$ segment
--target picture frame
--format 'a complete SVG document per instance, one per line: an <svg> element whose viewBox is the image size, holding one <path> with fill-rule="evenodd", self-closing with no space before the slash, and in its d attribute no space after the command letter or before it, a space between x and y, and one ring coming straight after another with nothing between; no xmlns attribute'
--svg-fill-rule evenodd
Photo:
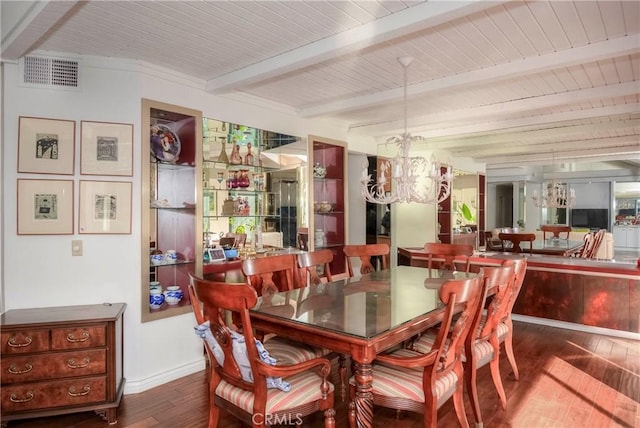
<svg viewBox="0 0 640 428"><path fill-rule="evenodd" d="M75 149L75 120L54 119L20 116L19 120L18 145L18 173L25 173L74 175Z"/></svg>
<svg viewBox="0 0 640 428"><path fill-rule="evenodd" d="M80 174L87 175L133 176L133 124L108 122L86 121L81 121Z"/></svg>
<svg viewBox="0 0 640 428"><path fill-rule="evenodd" d="M28 179L17 179L17 235L60 235L73 234L74 222L74 180L50 180Z"/></svg>
<svg viewBox="0 0 640 428"><path fill-rule="evenodd" d="M132 182L112 181L102 181L80 180L79 191L79 215L78 234L131 234L132 200Z"/></svg>

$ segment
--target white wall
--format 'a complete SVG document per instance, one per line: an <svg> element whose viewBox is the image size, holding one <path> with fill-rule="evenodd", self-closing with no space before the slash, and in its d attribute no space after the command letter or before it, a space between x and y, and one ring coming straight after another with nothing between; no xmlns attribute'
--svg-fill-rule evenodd
<svg viewBox="0 0 640 428"><path fill-rule="evenodd" d="M127 379L125 393L138 392L204 368L201 343L193 333L194 317L189 314L142 324L140 310L140 273L143 265L140 260L141 168L141 97L201 110L205 116L293 135L315 134L342 140L346 139L345 127L338 123L301 120L276 106L267 107L213 96L203 91L203 82L162 69L131 61L114 61L98 58L80 58L81 90L36 89L19 86L18 64L4 63L3 124L2 132L3 160L2 191L4 195L2 226L4 230L3 246L11 250L3 253L1 304L3 310L30 307L46 307L109 302L126 302L124 344L124 374ZM77 216L79 180L89 179L133 182L132 231L131 235L77 235L18 236L16 232L16 181L17 177L69 179L75 182L75 207ZM17 129L19 115L76 120L76 144L75 176L42 176L17 172ZM80 120L132 123L134 127L134 177L95 177L79 175ZM84 246L84 256L71 257L71 239L82 239Z"/></svg>

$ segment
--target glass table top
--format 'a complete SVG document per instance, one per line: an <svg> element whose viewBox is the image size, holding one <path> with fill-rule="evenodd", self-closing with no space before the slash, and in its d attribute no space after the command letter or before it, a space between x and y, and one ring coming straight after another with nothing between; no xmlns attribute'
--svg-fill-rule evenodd
<svg viewBox="0 0 640 428"><path fill-rule="evenodd" d="M284 319L294 322L364 338L370 338L413 320L441 307L438 292L441 285L448 279L460 279L476 277L475 273L456 272L405 266L399 266L393 268L357 277L302 288L261 297L252 312Z"/></svg>

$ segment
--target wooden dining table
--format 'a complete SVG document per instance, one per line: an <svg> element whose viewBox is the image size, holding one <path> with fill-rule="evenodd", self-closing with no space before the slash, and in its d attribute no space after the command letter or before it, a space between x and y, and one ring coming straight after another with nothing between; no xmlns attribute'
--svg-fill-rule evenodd
<svg viewBox="0 0 640 428"><path fill-rule="evenodd" d="M371 427L373 423L373 399L371 394L373 377L372 362L378 354L400 344L441 321L444 308L438 297L438 290L446 280L457 278L471 278L478 274L404 266L400 266L357 277L277 293L260 298L258 305L250 311L253 327L259 330L345 354L349 354L354 362L356 387L354 401L357 427Z"/></svg>
<svg viewBox="0 0 640 428"><path fill-rule="evenodd" d="M532 246L531 252L534 254L554 255L561 256L570 256L579 253L582 249L584 245L584 241L569 240L560 238L552 238L544 240L536 239L535 241L531 242ZM525 248L522 249L522 253L525 254L529 251L525 244ZM505 251L512 252L510 248L505 247Z"/></svg>

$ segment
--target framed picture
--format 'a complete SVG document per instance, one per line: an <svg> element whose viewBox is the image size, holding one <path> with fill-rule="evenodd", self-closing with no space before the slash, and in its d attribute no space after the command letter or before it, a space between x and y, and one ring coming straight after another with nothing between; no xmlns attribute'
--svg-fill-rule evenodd
<svg viewBox="0 0 640 428"><path fill-rule="evenodd" d="M81 121L81 141L80 174L88 175L133 176L133 124L103 122Z"/></svg>
<svg viewBox="0 0 640 428"><path fill-rule="evenodd" d="M51 180L17 179L17 235L42 235L73 234L74 192L74 180Z"/></svg>
<svg viewBox="0 0 640 428"><path fill-rule="evenodd" d="M132 182L87 181L81 180L79 188L79 234L131 234L132 201Z"/></svg>
<svg viewBox="0 0 640 428"><path fill-rule="evenodd" d="M18 172L28 173L74 175L75 140L75 121L71 120L48 119L20 116L19 121L18 148Z"/></svg>

